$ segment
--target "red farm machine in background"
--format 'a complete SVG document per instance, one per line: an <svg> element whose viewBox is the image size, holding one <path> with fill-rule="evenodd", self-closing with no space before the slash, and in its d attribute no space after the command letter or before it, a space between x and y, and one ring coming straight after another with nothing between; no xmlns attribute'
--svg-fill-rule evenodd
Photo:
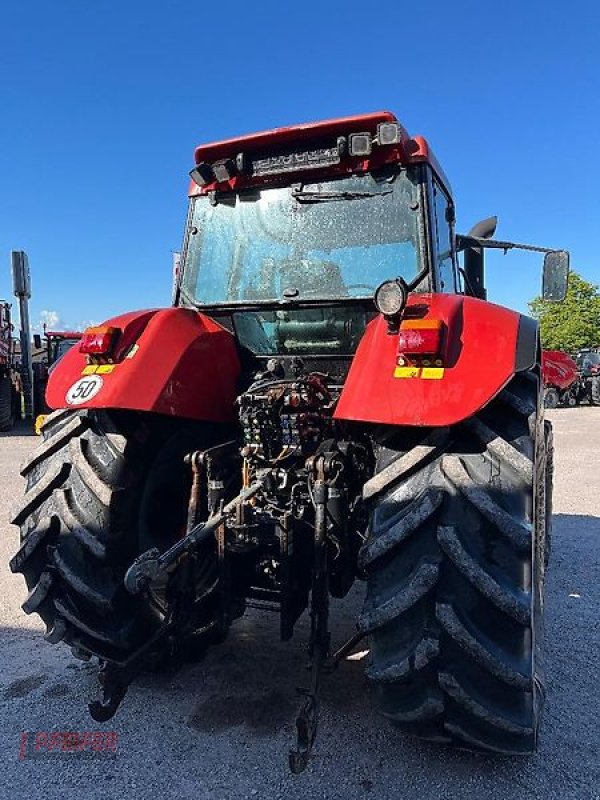
<svg viewBox="0 0 600 800"><path fill-rule="evenodd" d="M579 372L577 362L567 354L561 351L551 350L542 350L542 371L544 386L544 404L546 408L555 408L560 405L575 406L579 401Z"/></svg>
<svg viewBox="0 0 600 800"><path fill-rule="evenodd" d="M14 328L11 318L11 306L8 302L0 301L0 431L9 431L22 414L22 386L14 335Z"/></svg>
<svg viewBox="0 0 600 800"><path fill-rule="evenodd" d="M43 617L49 642L65 641L80 658L99 657L102 690L89 709L97 721L111 718L136 674L163 660L196 658L221 640L248 606L278 612L282 640L290 639L299 616L310 608L310 681L297 720L298 740L289 757L293 772L305 769L316 734L320 677L366 636L369 642L368 679L374 684L379 709L397 726L425 738L498 753L531 753L536 746L543 695L540 655L543 582L548 557L552 479L552 430L543 418L540 344L535 320L486 301L483 249L524 247L544 251L543 297L560 301L566 292L568 253L493 240L495 217L481 222L466 236L456 235L451 187L425 139L410 136L391 113L382 112L252 134L196 148L190 188L190 206L173 308L125 313L85 333L50 373L46 400L55 411L43 426L44 441L23 467L28 489L14 515L23 537L10 567L24 575L30 591L23 609ZM366 582L366 599L353 637L331 655L328 614L331 598L343 597L357 580Z"/></svg>
<svg viewBox="0 0 600 800"><path fill-rule="evenodd" d="M600 354L598 350L588 348L580 351L573 357L561 351L543 350L542 355L542 371L544 383L544 404L546 408L555 408L560 405L573 406L585 401L591 405L600 405Z"/></svg>
<svg viewBox="0 0 600 800"><path fill-rule="evenodd" d="M33 357L33 397L35 420L35 429L38 434L50 409L45 401L45 395L49 374L63 355L81 339L81 332L73 331L47 331L44 325L44 332L43 337L35 333L33 339L34 350Z"/></svg>

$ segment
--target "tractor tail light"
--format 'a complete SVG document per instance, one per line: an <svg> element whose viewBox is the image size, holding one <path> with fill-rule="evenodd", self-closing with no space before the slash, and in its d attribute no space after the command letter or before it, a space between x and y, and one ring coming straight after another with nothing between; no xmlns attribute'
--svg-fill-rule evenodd
<svg viewBox="0 0 600 800"><path fill-rule="evenodd" d="M440 320L406 320L401 323L398 338L398 358L415 356L435 359L441 355L443 324Z"/></svg>
<svg viewBox="0 0 600 800"><path fill-rule="evenodd" d="M96 327L88 328L83 334L79 346L79 352L91 355L105 355L111 352L118 333L118 329L106 326Z"/></svg>

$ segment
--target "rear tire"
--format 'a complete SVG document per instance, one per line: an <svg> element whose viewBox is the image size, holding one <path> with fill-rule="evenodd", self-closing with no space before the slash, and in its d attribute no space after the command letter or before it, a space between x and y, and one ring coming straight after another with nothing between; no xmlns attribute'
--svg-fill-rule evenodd
<svg viewBox="0 0 600 800"><path fill-rule="evenodd" d="M544 566L545 570L547 570L551 554L552 544L552 518L554 467L554 446L553 427L550 421L544 419L545 457L545 472L544 476L545 482L544 491L545 509L544 513L545 531Z"/></svg>
<svg viewBox="0 0 600 800"><path fill-rule="evenodd" d="M600 405L600 376L595 376L591 379L590 390L590 400L593 405Z"/></svg>
<svg viewBox="0 0 600 800"><path fill-rule="evenodd" d="M137 555L160 542L150 539L158 524L164 549L182 533L185 524L187 479L180 444L166 471L160 460L174 438L184 433L190 448L214 443L220 428L184 422L175 434L172 420L128 413L86 410L79 412L64 410L49 415L42 429L43 442L23 466L22 473L27 479L27 491L12 521L21 527L21 548L11 561L11 570L23 574L30 592L23 606L26 613L38 613L47 626L46 639L53 643L64 641L81 655L121 662L151 637L162 623L166 611L144 595L134 597L122 585L126 570ZM200 598L185 630L186 639L201 637L206 644L211 641L218 624L213 563L214 548L204 553L203 569L207 581L196 587ZM161 512L149 523L148 490L150 484L162 503ZM184 501L176 507L169 501L175 497ZM154 467L159 462L163 483Z"/></svg>
<svg viewBox="0 0 600 800"><path fill-rule="evenodd" d="M0 378L0 432L5 432L11 430L14 426L17 416L17 410L15 400L15 394L11 380L7 375Z"/></svg>
<svg viewBox="0 0 600 800"><path fill-rule="evenodd" d="M375 685L380 711L400 728L423 738L454 743L464 748L522 755L535 751L543 694L540 657L543 569L546 547L546 446L536 373L518 374L504 391L475 417L450 429L390 429L378 448L377 474L365 487L365 496L371 498L369 537L361 552L361 565L367 573L367 595L358 626L371 637L371 663L366 674Z"/></svg>
<svg viewBox="0 0 600 800"><path fill-rule="evenodd" d="M558 407L560 401L560 397L557 389L553 387L547 387L544 391L544 407L548 409L554 409Z"/></svg>

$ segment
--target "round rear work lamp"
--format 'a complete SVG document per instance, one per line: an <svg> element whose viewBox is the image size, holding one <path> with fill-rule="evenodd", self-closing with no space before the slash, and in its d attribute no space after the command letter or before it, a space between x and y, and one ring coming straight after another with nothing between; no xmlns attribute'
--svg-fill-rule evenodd
<svg viewBox="0 0 600 800"><path fill-rule="evenodd" d="M391 280L385 281L376 289L374 297L374 303L378 311L386 317L391 318L399 316L407 303L408 291L406 284L401 278Z"/></svg>

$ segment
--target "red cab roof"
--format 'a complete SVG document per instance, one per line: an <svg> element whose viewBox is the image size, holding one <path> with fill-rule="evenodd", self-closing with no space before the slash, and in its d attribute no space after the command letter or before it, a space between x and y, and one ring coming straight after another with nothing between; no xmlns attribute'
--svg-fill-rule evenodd
<svg viewBox="0 0 600 800"><path fill-rule="evenodd" d="M375 136L378 124L386 122L399 122L391 111L378 111L369 113L272 129L198 146L194 153L195 164L200 164L204 162L211 163L223 159L234 158L241 152L258 152L283 147L296 143L329 139L334 140L339 136L346 136L351 133L368 132ZM401 142L392 148L394 159L403 163L426 162L430 164L450 194L451 192L449 182L425 139L419 136L411 138L405 128L399 123L401 131ZM373 159L351 159L353 168L369 169L370 160L374 168L378 160L375 155ZM210 187L200 187L192 181L190 185L190 196L205 193ZM236 187L237 182L234 178L231 184L232 189Z"/></svg>
<svg viewBox="0 0 600 800"><path fill-rule="evenodd" d="M365 114L277 128L261 132L253 133L214 143L198 146L195 151L195 163L210 162L215 160L234 156L241 150L255 150L297 142L324 137L334 137L354 132L369 132L374 134L379 123L384 122L397 122L396 118L390 111L382 111Z"/></svg>

